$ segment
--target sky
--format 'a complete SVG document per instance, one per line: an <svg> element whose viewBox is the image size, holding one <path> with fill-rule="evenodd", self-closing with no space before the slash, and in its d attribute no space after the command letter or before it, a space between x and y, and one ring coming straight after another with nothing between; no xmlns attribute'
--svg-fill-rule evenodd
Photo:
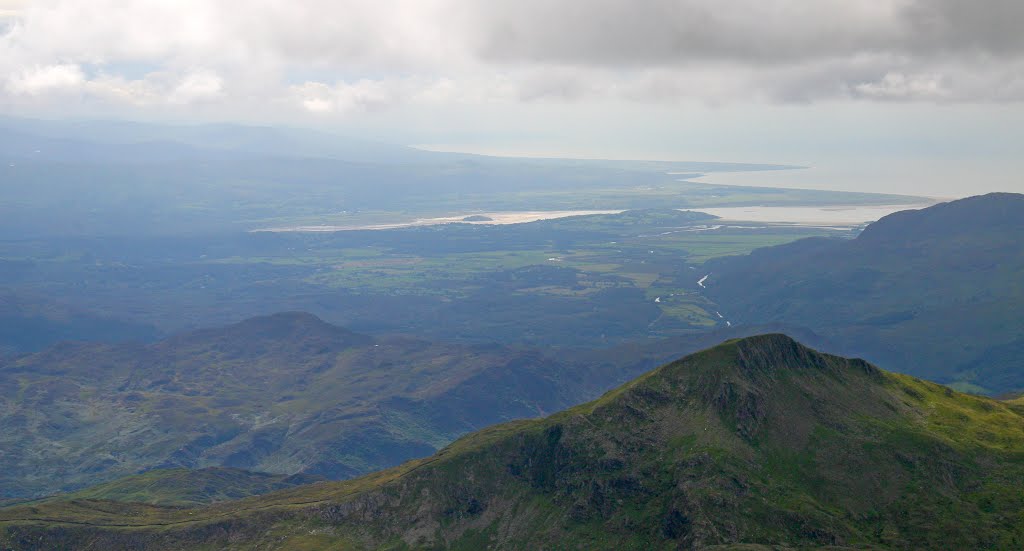
<svg viewBox="0 0 1024 551"><path fill-rule="evenodd" d="M769 162L805 165L813 169L779 175L734 175L726 182L957 196L990 190L1024 191L1024 13L1024 2L1017 0L425 0L247 0L0 0L0 113L43 118L83 117L188 122L222 121L314 127L366 138L438 149L510 155Z"/></svg>

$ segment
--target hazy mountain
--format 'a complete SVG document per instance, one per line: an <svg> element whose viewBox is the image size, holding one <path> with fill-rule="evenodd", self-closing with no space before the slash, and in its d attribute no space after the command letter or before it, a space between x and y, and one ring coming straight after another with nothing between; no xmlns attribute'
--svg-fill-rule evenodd
<svg viewBox="0 0 1024 551"><path fill-rule="evenodd" d="M1024 388L1024 364L1019 353L1024 347L1024 231L1024 194L989 194L941 204L926 209L896 213L871 224L854 240L805 239L781 246L757 250L749 256L726 258L706 263L706 292L734 322L757 323L772 321L805 326L832 340L842 351L863 356L888 368L943 382L967 382L976 390L998 393Z"/></svg>
<svg viewBox="0 0 1024 551"><path fill-rule="evenodd" d="M747 202L779 204L891 203L914 202L915 198L872 194L719 186L682 180L708 172L785 169L794 167L766 164L503 158L428 151L304 129L259 127L228 124L166 125L112 121L46 121L0 117L0 184L6 200L0 204L0 238L20 240L39 237L189 235L234 232L291 224L327 223L369 211L385 218L404 219L413 216L441 216L481 210L573 210L665 207L663 197L650 191L671 187L674 207L713 203L734 204L727 196L742 196Z"/></svg>
<svg viewBox="0 0 1024 551"><path fill-rule="evenodd" d="M595 401L543 419L498 425L462 439L431 457L349 482L316 484L204 508L184 509L84 500L8 508L0 511L0 543L11 549L249 549L253 548L426 549L620 549L735 548L1012 549L1024 544L1024 522L1019 515L1024 471L1024 404L961 394L929 382L885 372L863 361L820 354L779 334L729 342L659 368Z"/></svg>
<svg viewBox="0 0 1024 551"><path fill-rule="evenodd" d="M312 130L227 124L183 125L155 124L124 121L80 120L53 121L9 118L0 118L0 156L41 160L129 163L168 160L284 158L315 158L357 162L390 163L437 163L472 157L451 155L422 151L407 147L351 138Z"/></svg>
<svg viewBox="0 0 1024 551"><path fill-rule="evenodd" d="M45 297L29 294L17 294L0 290L0 355L39 350L61 341L72 340L85 340L110 342L151 340L158 334L155 328L142 324L115 319L77 309ZM0 269L10 268L12 272L20 268L0 260Z"/></svg>
<svg viewBox="0 0 1024 551"><path fill-rule="evenodd" d="M36 354L0 362L0 416L5 429L0 437L0 485L7 497L36 495L70 489L151 468L225 466L288 474L302 472L345 478L430 453L461 434L501 420L547 413L578 402L552 379L561 373L536 353L488 346L466 347L439 345L404 338L376 339L331 326L308 314L283 314L250 320L224 328L179 335L150 345L65 343Z"/></svg>
<svg viewBox="0 0 1024 551"><path fill-rule="evenodd" d="M458 163L529 164L537 165L702 173L772 170L799 168L794 166L763 163L648 161L537 158L506 158L481 155L430 151L304 128L257 126L224 123L180 125L107 120L43 120L0 117L0 160L12 158L100 162L134 162L181 159L272 158L328 159L362 163L424 165Z"/></svg>
<svg viewBox="0 0 1024 551"><path fill-rule="evenodd" d="M564 351L550 354L495 345L455 346L398 337L373 338L330 325L309 314L289 313L250 319L234 325L178 335L153 344L64 343L34 354L0 360L0 422L6 428L0 436L0 498L30 497L65 491L154 468L224 466L284 474L308 473L338 479L362 474L431 453L463 434L504 420L540 416L585 401L667 360L759 328L739 328L599 351Z"/></svg>

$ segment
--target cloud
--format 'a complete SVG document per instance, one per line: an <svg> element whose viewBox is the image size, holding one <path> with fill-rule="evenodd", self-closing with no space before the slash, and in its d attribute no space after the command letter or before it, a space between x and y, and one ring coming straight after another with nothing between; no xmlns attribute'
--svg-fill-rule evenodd
<svg viewBox="0 0 1024 551"><path fill-rule="evenodd" d="M854 86L854 93L867 98L892 99L902 99L925 98L943 99L949 97L950 93L948 84L941 75L927 74L912 75L896 72L891 72L876 81L862 83Z"/></svg>
<svg viewBox="0 0 1024 551"><path fill-rule="evenodd" d="M339 82L333 86L324 83L311 81L291 87L291 96L307 111L313 113L346 113L354 111L369 111L379 107L384 107L399 102L398 94L403 94L402 86L389 86L389 82L363 79L352 83Z"/></svg>
<svg viewBox="0 0 1024 551"><path fill-rule="evenodd" d="M900 13L906 32L903 42L907 50L926 56L972 53L982 53L994 56L1020 56L1024 51L1024 34L1020 30L1024 15L1024 3L1014 0L980 0L969 2L958 0L916 0L904 6Z"/></svg>
<svg viewBox="0 0 1024 551"><path fill-rule="evenodd" d="M62 93L78 90L85 81L84 75L80 67L74 64L59 64L61 65L38 66L31 67L20 70L9 77L6 88L11 94L18 95L36 96L49 93Z"/></svg>
<svg viewBox="0 0 1024 551"><path fill-rule="evenodd" d="M781 64L823 59L840 59L867 54L910 55L933 59L938 56L983 54L1018 56L1024 53L1024 34L1018 29L1024 18L1024 3L1014 0L984 0L976 2L957 0L873 0L865 3L846 0L719 0L713 3L702 0L646 0L640 3L617 0L518 0L514 2L475 3L474 41L481 54L488 59L509 62L555 61L563 63L621 67L644 66L680 66L711 61Z"/></svg>
<svg viewBox="0 0 1024 551"><path fill-rule="evenodd" d="M103 73L88 76L79 65L71 64L46 66L37 66L22 70L9 76L5 89L10 96L38 101L48 96L53 98L73 96L86 97L137 106L156 105L181 105L194 104L217 99L224 95L223 80L214 72L200 71L177 74L162 72L150 73L139 79L127 79L119 75Z"/></svg>
<svg viewBox="0 0 1024 551"><path fill-rule="evenodd" d="M4 19L17 17L21 15L25 2L24 0L0 0L0 23L3 23Z"/></svg>
<svg viewBox="0 0 1024 551"><path fill-rule="evenodd" d="M16 14L0 25L0 79L6 105L77 93L87 100L112 105L256 105L305 113L337 116L414 105L613 101L665 104L682 101L796 103L838 100L868 102L1019 102L1023 100L1024 34L1019 32L1024 6L1019 0L874 0L868 3L845 0L497 0L425 0L331 1L250 0L243 5L225 0L32 0L28 2L0 0L0 12Z"/></svg>
<svg viewBox="0 0 1024 551"><path fill-rule="evenodd" d="M679 66L708 61L727 61L747 63L778 63L803 59L841 55L885 43L888 37L899 32L890 1L852 2L840 0L818 0L811 2L784 0L722 0L712 3L696 0L648 0L640 3L611 0L564 0L557 2L523 0L489 5L477 4L475 43L484 58L506 62L547 62L620 67Z"/></svg>
<svg viewBox="0 0 1024 551"><path fill-rule="evenodd" d="M183 103L187 104L207 100L215 99L223 94L223 79L215 73L208 71L200 71L187 74L175 85L170 94L169 101L173 103Z"/></svg>

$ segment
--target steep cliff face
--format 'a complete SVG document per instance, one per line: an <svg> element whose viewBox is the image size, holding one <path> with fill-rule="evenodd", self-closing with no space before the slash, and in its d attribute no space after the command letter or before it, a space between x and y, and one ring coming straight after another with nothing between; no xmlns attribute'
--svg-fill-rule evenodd
<svg viewBox="0 0 1024 551"><path fill-rule="evenodd" d="M1 543L16 550L68 546L97 549L262 548L486 548L667 549L740 544L901 548L1014 548L1024 542L1024 522L1016 513L1024 503L1024 406L960 394L935 384L881 371L863 361L820 354L782 335L766 335L731 341L659 368L595 400L544 419L499 425L465 437L431 457L348 482L314 484L230 503L185 510L91 501L0 509Z"/></svg>

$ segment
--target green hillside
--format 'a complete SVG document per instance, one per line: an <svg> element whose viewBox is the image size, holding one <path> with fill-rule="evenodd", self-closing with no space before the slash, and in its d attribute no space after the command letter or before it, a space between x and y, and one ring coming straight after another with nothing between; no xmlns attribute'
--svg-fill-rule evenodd
<svg viewBox="0 0 1024 551"><path fill-rule="evenodd" d="M733 324L778 322L807 327L837 343L841 352L865 357L887 368L978 392L997 394L1024 389L1024 319L1020 316L1024 301L1024 194L997 193L940 204L926 209L896 213L868 226L855 240L813 238L757 250L748 255L706 262L703 272L709 275L700 291L716 302Z"/></svg>
<svg viewBox="0 0 1024 551"><path fill-rule="evenodd" d="M316 484L202 508L183 509L87 500L0 509L0 546L13 549L79 548L84 549L429 549L659 549L751 545L806 547L1008 549L1024 546L1024 405L957 393L939 385L881 371L866 362L821 354L778 334L731 341L657 369L593 401L541 420L506 423L467 436L430 457L348 482Z"/></svg>

